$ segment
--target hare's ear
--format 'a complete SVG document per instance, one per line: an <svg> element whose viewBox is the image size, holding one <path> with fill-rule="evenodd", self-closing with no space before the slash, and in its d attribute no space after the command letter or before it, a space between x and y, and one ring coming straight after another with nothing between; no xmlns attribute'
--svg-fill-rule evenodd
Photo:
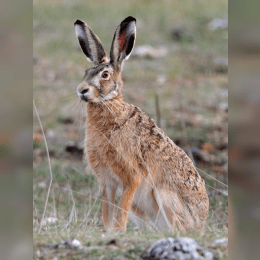
<svg viewBox="0 0 260 260"><path fill-rule="evenodd" d="M116 67L116 68L120 67L123 61L124 60L128 59L133 49L135 43L136 33L136 19L130 16L129 16L121 22L121 23L117 28L114 35L110 52L110 63Z"/></svg>
<svg viewBox="0 0 260 260"><path fill-rule="evenodd" d="M78 20L74 23L76 35L79 41L79 43L83 51L87 58L87 60L94 63L94 65L97 65L104 62L108 62L108 60L103 46L100 40L97 36L92 30L85 22Z"/></svg>

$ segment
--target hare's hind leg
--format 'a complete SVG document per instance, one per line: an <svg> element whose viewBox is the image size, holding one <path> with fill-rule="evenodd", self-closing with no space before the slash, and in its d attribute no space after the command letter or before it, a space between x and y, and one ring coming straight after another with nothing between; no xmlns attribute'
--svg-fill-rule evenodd
<svg viewBox="0 0 260 260"><path fill-rule="evenodd" d="M151 218L157 227L160 231L171 230L169 231L174 232L174 227L172 221L172 216L173 212L166 207L165 208L164 198L161 196L159 191L155 189L154 188L152 192L152 196L154 203L154 213L151 217Z"/></svg>
<svg viewBox="0 0 260 260"><path fill-rule="evenodd" d="M130 217L137 226L139 230L143 231L146 230L146 220L145 222L146 217L146 213L136 205L134 203L131 207L131 212Z"/></svg>

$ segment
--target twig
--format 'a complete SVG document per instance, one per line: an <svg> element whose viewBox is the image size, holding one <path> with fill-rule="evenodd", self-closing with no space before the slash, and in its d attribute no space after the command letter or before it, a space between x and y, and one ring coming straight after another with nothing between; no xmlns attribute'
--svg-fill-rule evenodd
<svg viewBox="0 0 260 260"><path fill-rule="evenodd" d="M228 191L223 190L223 191L220 190L212 187L212 186L205 184L207 186L221 193L225 196L228 196Z"/></svg>
<svg viewBox="0 0 260 260"><path fill-rule="evenodd" d="M198 170L199 170L213 179L225 186L227 187L229 186L225 184L213 177L199 168L195 166Z"/></svg>
<svg viewBox="0 0 260 260"><path fill-rule="evenodd" d="M33 99L34 110L35 108L36 113L41 129L43 136L46 149L48 161L49 168L50 174L50 181L47 193L47 195L46 199L43 213L39 228L38 233L40 233L43 223L43 222L45 215L48 201L50 193L53 177L51 166L50 158L49 155L49 151L46 139L43 128L38 112L35 103Z"/></svg>
<svg viewBox="0 0 260 260"><path fill-rule="evenodd" d="M156 122L159 128L161 127L161 117L160 108L159 101L159 97L157 93L155 93L155 100L156 116Z"/></svg>
<svg viewBox="0 0 260 260"><path fill-rule="evenodd" d="M181 94L179 91L177 93L180 101L179 106L182 113L181 120L182 127L183 131L182 133L183 133L185 144L188 148L188 154L190 158L193 162L194 166L196 166L196 162L195 162L191 149L189 144L188 146L188 141L187 130L185 121L183 117L184 112L184 108Z"/></svg>

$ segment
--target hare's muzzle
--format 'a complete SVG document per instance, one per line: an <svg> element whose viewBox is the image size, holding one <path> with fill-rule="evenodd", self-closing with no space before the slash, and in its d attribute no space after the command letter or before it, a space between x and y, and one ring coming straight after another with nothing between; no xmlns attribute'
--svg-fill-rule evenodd
<svg viewBox="0 0 260 260"><path fill-rule="evenodd" d="M88 84L82 83L77 87L77 93L79 97L80 98L85 101L88 101L89 99L89 87L86 85Z"/></svg>

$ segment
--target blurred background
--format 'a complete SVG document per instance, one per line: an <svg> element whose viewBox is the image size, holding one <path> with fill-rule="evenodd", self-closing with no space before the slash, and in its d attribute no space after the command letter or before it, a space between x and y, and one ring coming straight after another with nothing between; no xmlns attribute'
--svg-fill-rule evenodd
<svg viewBox="0 0 260 260"><path fill-rule="evenodd" d="M29 259L32 248L32 230L34 229L34 256L39 257L40 249L46 245L77 235L83 243L104 243L98 238L91 240L99 232L94 232L96 227L100 228L100 204L98 200L98 186L91 172L87 170L88 176L82 161L82 141L84 137L84 108L78 105L75 93L76 86L81 81L85 69L91 66L79 48L74 32L73 23L77 18L86 21L100 38L108 54L115 29L126 16L131 15L137 19L137 38L134 52L125 64L123 74L125 100L138 106L156 120L168 135L194 159L196 166L223 183L227 184L227 43L228 39L227 22L227 1L131 1L122 3L118 1L34 1L33 30L34 34L33 63L33 82L34 100L47 140L53 175L52 187L47 206L44 224L39 232L40 221L43 213L50 177L44 139L34 108L33 113L33 152L32 148L32 87L31 83L32 45L32 4L24 0L22 4L2 4L0 34L1 97L0 107L1 122L0 126L1 164L1 242L4 259ZM259 142L258 111L259 55L260 45L257 9L258 2L244 4L240 1L229 0L229 147L230 151L229 182L229 259L258 259L259 209L259 179L258 167ZM198 240L203 243L227 236L227 214L226 187L200 172L207 184L212 209L208 222L208 233ZM226 248L217 248L216 253L226 259ZM34 163L34 179L32 182L32 156ZM32 192L34 188L34 203L32 203ZM67 225L68 229L57 230Z"/></svg>

